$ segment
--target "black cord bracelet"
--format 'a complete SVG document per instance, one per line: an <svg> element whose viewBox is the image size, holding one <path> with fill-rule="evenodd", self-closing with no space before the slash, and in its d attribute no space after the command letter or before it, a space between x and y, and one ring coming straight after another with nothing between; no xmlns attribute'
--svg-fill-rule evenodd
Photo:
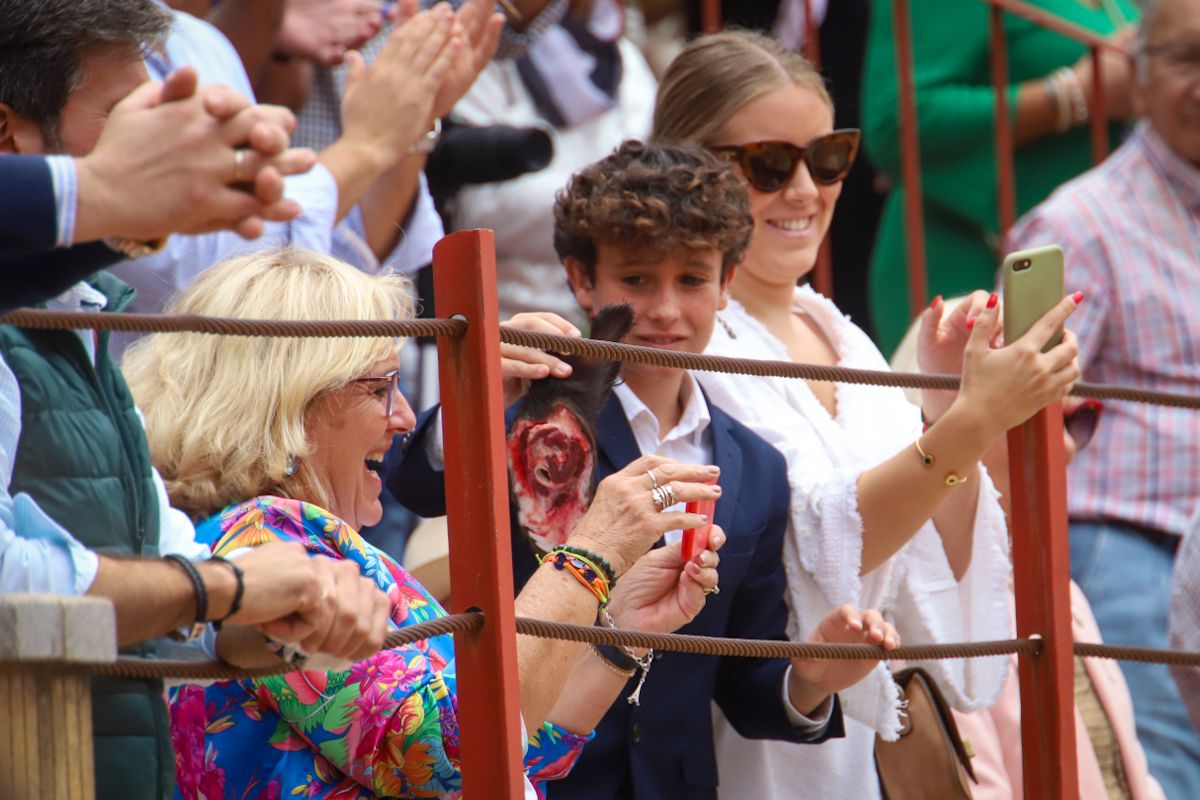
<svg viewBox="0 0 1200 800"><path fill-rule="evenodd" d="M207 589L201 575L191 560L179 554L170 554L162 557L166 560L178 564L184 571L193 585L196 607L195 622L200 623L207 622L208 608L208 598Z"/></svg>
<svg viewBox="0 0 1200 800"><path fill-rule="evenodd" d="M233 562L221 556L212 556L210 560L228 566L233 572L236 582L235 594L229 612L219 619L213 621L213 627L219 631L224 622L240 610L245 588L243 570Z"/></svg>

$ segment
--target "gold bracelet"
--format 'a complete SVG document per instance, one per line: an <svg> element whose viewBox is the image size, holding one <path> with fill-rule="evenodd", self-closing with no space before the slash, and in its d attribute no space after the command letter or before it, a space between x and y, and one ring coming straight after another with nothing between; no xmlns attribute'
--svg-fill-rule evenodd
<svg viewBox="0 0 1200 800"><path fill-rule="evenodd" d="M918 453L921 459L922 465L925 469L932 469L936 463L936 459L933 454L927 452L923 449L920 436L914 442L914 446ZM944 478L944 484L952 488L967 482L969 476L962 475L952 472L947 472Z"/></svg>
<svg viewBox="0 0 1200 800"><path fill-rule="evenodd" d="M615 674L627 679L635 675L636 669L623 669L612 663L598 648L595 643L591 643L590 648L594 656L609 670Z"/></svg>

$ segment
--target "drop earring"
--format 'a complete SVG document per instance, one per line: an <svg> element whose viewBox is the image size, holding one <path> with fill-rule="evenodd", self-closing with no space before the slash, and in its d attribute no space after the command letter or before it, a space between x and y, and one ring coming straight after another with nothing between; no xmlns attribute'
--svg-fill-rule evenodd
<svg viewBox="0 0 1200 800"><path fill-rule="evenodd" d="M295 474L298 467L298 461L295 457L291 458L285 471L285 476L291 476Z"/></svg>

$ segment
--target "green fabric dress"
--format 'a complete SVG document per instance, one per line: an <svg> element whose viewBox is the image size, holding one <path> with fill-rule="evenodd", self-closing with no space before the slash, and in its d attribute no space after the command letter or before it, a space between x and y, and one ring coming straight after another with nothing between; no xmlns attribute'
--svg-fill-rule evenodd
<svg viewBox="0 0 1200 800"><path fill-rule="evenodd" d="M910 0L925 223L928 296L953 296L994 285L999 256L994 137L994 100L989 67L989 6L981 0ZM899 343L910 322L900 154L900 133L891 2L874 2L867 43L862 97L864 146L878 168L891 176L893 187L884 205L870 268L869 291L872 317L880 349L887 355ZM1088 126L1031 142L1015 152L1017 215L1034 207L1060 184L1092 166ZM1005 15L1010 82L1009 109L1015 109L1016 85L1075 63L1086 52L1085 46L1010 14ZM1136 20L1137 12L1133 0L1108 0L1095 8L1081 0L1035 0L1033 4L1101 35L1115 31L1114 19ZM1116 147L1122 129L1110 125L1110 145Z"/></svg>

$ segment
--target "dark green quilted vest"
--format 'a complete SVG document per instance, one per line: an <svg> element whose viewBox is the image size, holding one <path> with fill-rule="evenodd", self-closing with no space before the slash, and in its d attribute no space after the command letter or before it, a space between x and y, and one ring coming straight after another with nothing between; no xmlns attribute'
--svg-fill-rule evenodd
<svg viewBox="0 0 1200 800"><path fill-rule="evenodd" d="M55 520L88 547L99 552L126 555L158 555L159 511L151 477L150 459L145 435L124 379L108 356L108 333L99 334L95 369L76 332L61 330L36 331L0 325L0 352L20 383L22 428L10 492L26 492ZM162 682L103 677L93 679L93 722L98 800L158 800L172 796L174 768ZM107 311L121 310L132 300L133 291L114 277L101 273L89 282L108 297ZM151 644L122 650L124 654L154 657Z"/></svg>

